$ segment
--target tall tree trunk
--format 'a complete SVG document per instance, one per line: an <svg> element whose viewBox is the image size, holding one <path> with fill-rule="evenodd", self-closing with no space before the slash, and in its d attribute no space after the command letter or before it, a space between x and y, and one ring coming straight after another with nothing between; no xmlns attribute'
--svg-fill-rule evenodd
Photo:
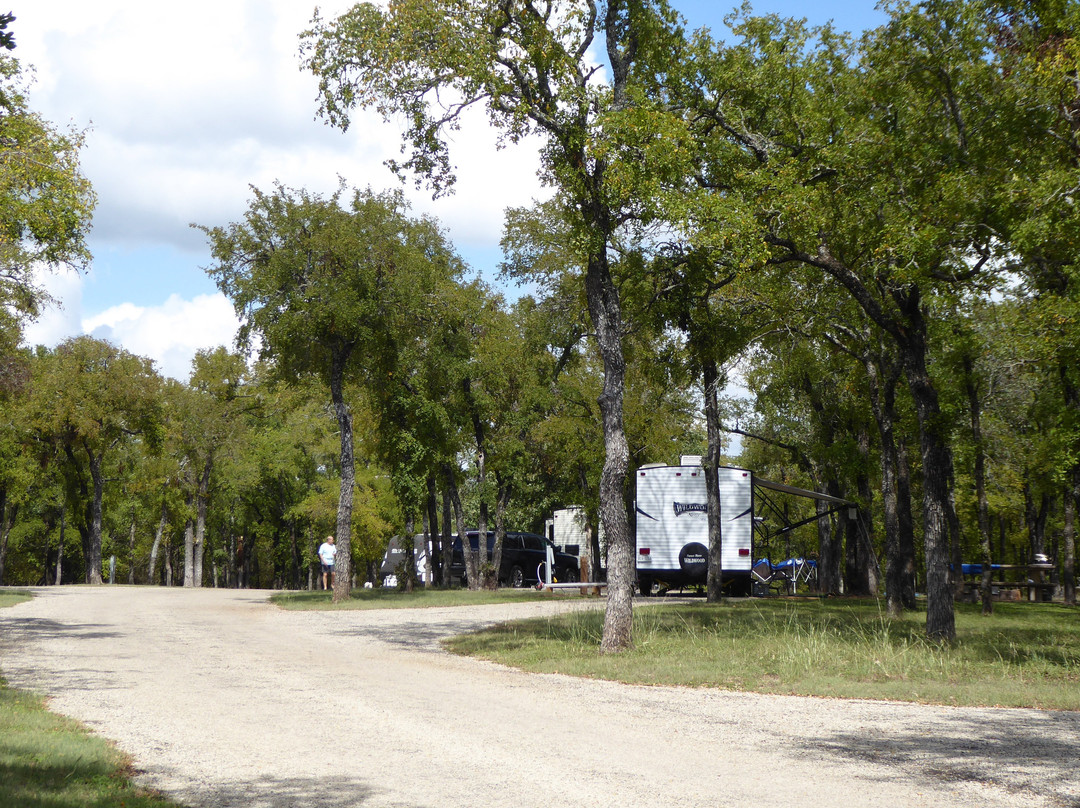
<svg viewBox="0 0 1080 808"><path fill-rule="evenodd" d="M704 409L707 438L707 449L704 470L707 492L708 552L707 585L707 602L721 602L723 593L722 535L718 472L721 450L720 422L718 400L718 389L721 382L719 370L715 361L708 360L703 363L702 372L704 392Z"/></svg>
<svg viewBox="0 0 1080 808"><path fill-rule="evenodd" d="M952 588L950 584L948 569L949 564L948 517L949 500L948 481L950 476L951 460L947 444L939 433L941 416L937 395L925 366L925 354L910 350L905 357L905 368L915 405L919 426L923 481L924 538L926 562L927 618L926 631L929 638L951 640L955 637L955 620Z"/></svg>
<svg viewBox="0 0 1080 808"><path fill-rule="evenodd" d="M18 509L18 505L13 504L9 505L6 488L0 490L0 586L4 585L4 577L10 532L14 524Z"/></svg>
<svg viewBox="0 0 1080 808"><path fill-rule="evenodd" d="M815 500L814 505L817 516L815 523L818 534L818 580L820 593L827 596L840 594L840 577L836 568L836 554L834 533L831 518L827 515L829 508L828 504L820 500Z"/></svg>
<svg viewBox="0 0 1080 808"><path fill-rule="evenodd" d="M66 520L66 503L60 508L60 529L55 572L55 584L59 586L62 582L63 564L63 560L66 537L65 538Z"/></svg>
<svg viewBox="0 0 1080 808"><path fill-rule="evenodd" d="M608 549L608 595L600 649L602 653L615 653L632 647L632 600L636 579L634 538L630 532L625 496L629 463L629 449L624 429L623 406L626 367L622 344L623 328L619 291L613 280L608 259L608 251L614 227L605 186L603 161L581 153L581 146L575 146L577 153L572 157L583 169L586 192L579 197L581 213L591 240L586 266L585 287L588 310L605 373L599 403L605 452L599 487L599 509ZM606 4L605 25L613 107L617 111L629 108L632 102L627 92L632 63L636 56L638 32L624 30L622 16L628 4L612 0Z"/></svg>
<svg viewBox="0 0 1080 808"><path fill-rule="evenodd" d="M899 369L894 367L894 372L886 373L883 379L877 363L868 354L863 360L869 385L869 394L872 410L878 429L881 447L880 456L881 488L886 558L885 589L887 610L890 617L899 618L906 606L902 595L904 572L908 562L901 552L898 473L900 461L895 434L897 416L895 408L895 393Z"/></svg>
<svg viewBox="0 0 1080 808"><path fill-rule="evenodd" d="M206 526L208 505L210 497L209 489L213 463L213 452L209 452L208 456L200 477L196 501L196 517L193 553L193 586L202 588L204 579L203 572L203 566L205 550Z"/></svg>
<svg viewBox="0 0 1080 808"><path fill-rule="evenodd" d="M171 540L169 533L165 533L165 540L164 567L164 580L166 588L173 586L173 570Z"/></svg>
<svg viewBox="0 0 1080 808"><path fill-rule="evenodd" d="M963 555L963 533L955 503L955 477L951 470L948 483L949 493L946 511L949 529L951 553L951 562L950 566L951 582L955 598L959 598L963 593L963 577L962 573Z"/></svg>
<svg viewBox="0 0 1080 808"><path fill-rule="evenodd" d="M1076 605L1075 548L1076 524L1076 512L1077 504L1080 500L1080 466L1074 466L1070 473L1066 487L1064 507L1065 515L1063 583L1064 603L1071 605Z"/></svg>
<svg viewBox="0 0 1080 808"><path fill-rule="evenodd" d="M183 586L187 588L194 587L194 545L195 541L193 508L195 497L194 493L187 493L186 498L184 540L184 569Z"/></svg>
<svg viewBox="0 0 1080 808"><path fill-rule="evenodd" d="M88 465L93 487L93 496L91 504L91 516L89 530L88 552L86 560L87 572L87 582L92 585L99 585L103 583L102 574L102 513L104 480L102 468L102 455L94 456L88 451L89 463Z"/></svg>
<svg viewBox="0 0 1080 808"><path fill-rule="evenodd" d="M155 574L161 541L167 525L167 502L163 491L161 503L161 513L151 550L148 571L148 583L153 585L155 578Z"/></svg>
<svg viewBox="0 0 1080 808"><path fill-rule="evenodd" d="M841 593L841 565L843 558L842 550L843 546L842 534L844 529L841 523L831 516L821 516L829 510L829 504L819 500L815 500L816 513L823 518L817 520L819 535L819 580L822 593L828 595ZM826 471L824 489L832 497L844 499L842 487L831 473Z"/></svg>
<svg viewBox="0 0 1080 808"><path fill-rule="evenodd" d="M442 505L442 582L444 587L449 587L453 585L451 578L452 555L453 551L451 504L449 486L445 485L443 489Z"/></svg>
<svg viewBox="0 0 1080 808"><path fill-rule="evenodd" d="M977 522L980 539L980 550L982 569L980 587L980 595L982 614L987 617L993 613L993 606L991 584L991 538L988 502L985 480L985 452L981 430L981 403L974 375L974 367L972 357L965 355L963 361L969 409L970 425L974 450L973 472L976 496Z"/></svg>
<svg viewBox="0 0 1080 808"><path fill-rule="evenodd" d="M913 507L911 479L911 466L908 450L908 444L904 438L897 442L897 507L899 522L900 556L903 563L901 574L901 598L905 609L912 610L916 608L916 562Z"/></svg>
<svg viewBox="0 0 1080 808"><path fill-rule="evenodd" d="M473 550L466 534L466 527L464 519L464 513L453 470L449 463L442 463L442 470L447 489L447 494L452 506L459 539L461 543L467 582L469 589L479 589L479 576L477 572L477 553Z"/></svg>
<svg viewBox="0 0 1080 808"><path fill-rule="evenodd" d="M351 541L353 498L355 479L355 468L351 414L343 396L344 373L350 350L339 348L333 352L330 382L332 400L340 434L340 463L341 475L336 525L336 547L333 602L343 602L351 596L352 562Z"/></svg>
<svg viewBox="0 0 1080 808"><path fill-rule="evenodd" d="M1029 483L1025 483L1024 487L1025 505L1025 519L1028 531L1030 552L1031 556L1045 553L1045 531L1050 509L1051 498L1045 493L1040 493L1037 506Z"/></svg>
<svg viewBox="0 0 1080 808"><path fill-rule="evenodd" d="M129 534L129 558L128 581L129 585L134 585L135 581L135 556L136 534L136 525L135 508L132 506Z"/></svg>
<svg viewBox="0 0 1080 808"><path fill-rule="evenodd" d="M586 531L587 559L587 571L589 581L598 583L603 581L601 559L601 551L599 530L596 526L596 519L590 517L587 521ZM583 465L578 468L579 487L584 501L588 501L590 487L588 481L586 470Z"/></svg>
<svg viewBox="0 0 1080 808"><path fill-rule="evenodd" d="M495 509L495 538L492 557L493 579L497 586L506 532L505 518L512 489L510 484L496 471L495 476L497 489ZM550 575L554 578L554 569Z"/></svg>
<svg viewBox="0 0 1080 808"><path fill-rule="evenodd" d="M860 464L856 479L856 486L862 506L857 510L854 520L848 513L848 520L856 523L857 533L857 567L867 595L876 598L880 590L881 570L877 553L872 541L873 533L873 489L867 469L871 468L870 431L864 426L858 429Z"/></svg>
<svg viewBox="0 0 1080 808"><path fill-rule="evenodd" d="M415 529L414 516L410 513L406 515L404 533L402 543L404 588L405 592L410 593L414 591L416 579Z"/></svg>
<svg viewBox="0 0 1080 808"><path fill-rule="evenodd" d="M488 556L487 539L489 516L487 499L486 472L486 437L484 424L472 393L470 377L465 377L462 383L465 399L471 415L474 431L474 439L476 446L477 482L479 494L478 517L477 579L479 587L493 589L497 587L498 579L498 570L492 567Z"/></svg>
<svg viewBox="0 0 1080 808"><path fill-rule="evenodd" d="M289 531L291 555L292 588L297 591L301 589L301 582L302 570L304 566L296 522L295 520L290 520L289 525Z"/></svg>
<svg viewBox="0 0 1080 808"><path fill-rule="evenodd" d="M900 360L914 404L918 423L923 482L923 520L926 569L927 612L926 633L932 639L951 640L955 638L955 619L953 593L949 573L949 539L950 485L953 467L937 391L927 367L927 325L921 306L921 290L915 285L901 290L894 290L893 297L905 320L903 328L891 323L898 348Z"/></svg>

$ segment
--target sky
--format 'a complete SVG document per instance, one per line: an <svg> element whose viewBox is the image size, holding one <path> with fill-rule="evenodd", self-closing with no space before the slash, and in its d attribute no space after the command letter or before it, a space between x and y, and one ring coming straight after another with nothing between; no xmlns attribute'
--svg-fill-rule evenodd
<svg viewBox="0 0 1080 808"><path fill-rule="evenodd" d="M350 187L403 188L415 214L436 216L473 272L496 284L503 212L547 195L537 177L537 140L500 150L481 113L467 119L450 146L458 179L454 196L432 200L428 191L400 182L383 163L400 155L401 128L372 114L357 114L346 134L316 119L316 80L299 69L299 33L309 25L316 4L294 0L192 0L181 4L148 3L144 0L20 0L12 5L17 58L37 76L29 91L30 106L59 128L86 131L82 167L98 198L88 243L94 258L88 273L46 273L40 280L59 303L26 329L26 343L54 346L69 336L88 333L153 360L163 374L186 381L195 351L233 344L238 323L231 305L204 271L212 262L204 233L189 225L222 226L242 218L253 188L270 189L274 182L328 195L344 180ZM813 25L833 20L838 28L859 32L885 19L868 0L829 0L813 4L791 0L762 0L754 12L807 18ZM691 28L708 27L719 36L733 1L672 0ZM318 3L322 17L340 14L353 4L344 0Z"/></svg>

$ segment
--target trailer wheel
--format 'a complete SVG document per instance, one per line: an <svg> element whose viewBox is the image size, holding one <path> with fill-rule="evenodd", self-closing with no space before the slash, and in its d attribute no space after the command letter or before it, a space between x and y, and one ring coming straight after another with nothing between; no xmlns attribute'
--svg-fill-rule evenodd
<svg viewBox="0 0 1080 808"><path fill-rule="evenodd" d="M517 565L511 567L509 572L508 579L510 586L516 588L522 588L525 582L524 573L521 567Z"/></svg>
<svg viewBox="0 0 1080 808"><path fill-rule="evenodd" d="M651 577L647 576L639 576L639 586L640 594L644 597L649 597L652 593L654 583Z"/></svg>

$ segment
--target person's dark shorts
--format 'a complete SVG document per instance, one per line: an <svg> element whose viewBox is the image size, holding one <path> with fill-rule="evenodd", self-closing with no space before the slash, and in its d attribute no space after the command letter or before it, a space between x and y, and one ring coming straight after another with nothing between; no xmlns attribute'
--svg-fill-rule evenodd
<svg viewBox="0 0 1080 808"><path fill-rule="evenodd" d="M323 574L332 574L334 571L334 564L329 565L325 564L321 564Z"/></svg>

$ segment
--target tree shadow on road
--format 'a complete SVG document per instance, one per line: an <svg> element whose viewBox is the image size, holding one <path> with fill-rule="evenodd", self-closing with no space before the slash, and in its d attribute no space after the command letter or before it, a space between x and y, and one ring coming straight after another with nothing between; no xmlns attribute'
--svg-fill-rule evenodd
<svg viewBox="0 0 1080 808"><path fill-rule="evenodd" d="M335 633L353 637L369 638L397 647L420 651L433 652L443 652L442 641L450 637L476 630L485 626L475 625L463 626L459 620L448 620L441 622L414 622L382 626L374 624L335 629Z"/></svg>
<svg viewBox="0 0 1080 808"><path fill-rule="evenodd" d="M816 750L843 758L872 762L887 778L893 765L921 771L928 785L940 786L947 783L989 784L1021 797L1038 795L1068 808L1080 808L1080 769L1076 768L1077 740L1080 736L1080 714L1003 710L974 715L958 711L945 728L938 724L917 725L906 732L885 734L868 727L809 740Z"/></svg>
<svg viewBox="0 0 1080 808"><path fill-rule="evenodd" d="M283 777L263 776L249 780L239 780L227 783L207 783L194 785L181 789L173 797L187 804L213 806L217 808L319 808L352 808L365 805L378 791L363 780L347 776L314 774L310 777ZM333 767L333 759L319 760L313 749L312 768Z"/></svg>

